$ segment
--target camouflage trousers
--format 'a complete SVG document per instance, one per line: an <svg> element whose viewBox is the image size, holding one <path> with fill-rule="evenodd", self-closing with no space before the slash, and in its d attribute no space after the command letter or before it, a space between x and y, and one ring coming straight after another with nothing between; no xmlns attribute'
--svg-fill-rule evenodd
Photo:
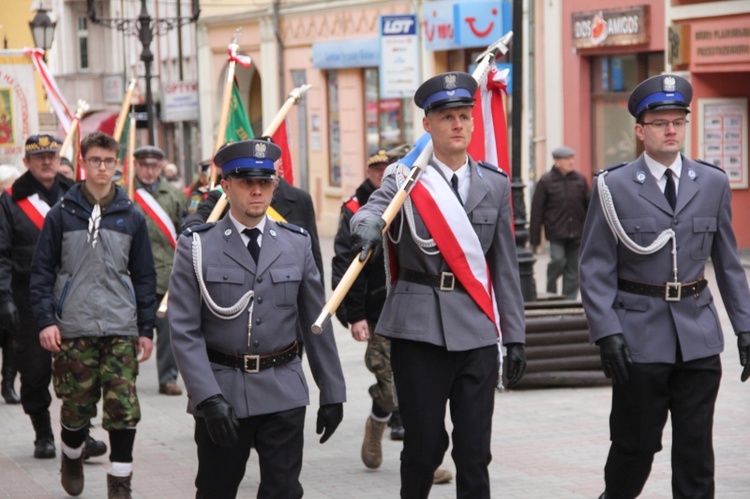
<svg viewBox="0 0 750 499"><path fill-rule="evenodd" d="M393 380L393 374L391 366L390 347L390 339L374 333L370 335L365 355L365 362L367 369L375 375L377 382L369 387L369 392L374 402L383 410L389 412L394 412L398 410L398 403ZM370 331L373 331L375 324L369 323Z"/></svg>
<svg viewBox="0 0 750 499"><path fill-rule="evenodd" d="M108 336L106 337L84 337L62 340L59 352L53 353L53 384L56 395L62 400L61 415L61 425L74 430L88 426L97 413L97 404L103 393L103 416L102 427L106 430L121 430L135 428L141 417L140 408L136 390L136 379L139 367L137 358L138 336Z"/></svg>

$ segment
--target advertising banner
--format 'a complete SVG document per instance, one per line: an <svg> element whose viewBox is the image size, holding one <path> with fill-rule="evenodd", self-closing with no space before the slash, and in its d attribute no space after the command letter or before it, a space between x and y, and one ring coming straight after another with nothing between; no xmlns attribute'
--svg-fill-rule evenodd
<svg viewBox="0 0 750 499"><path fill-rule="evenodd" d="M10 164L22 169L22 159L24 155L24 144L27 137L38 132L38 114L36 98L36 85L34 77L34 68L31 58L21 50L0 50L0 164Z"/></svg>
<svg viewBox="0 0 750 499"><path fill-rule="evenodd" d="M380 17L380 94L381 99L396 98L411 98L420 84L419 69L419 45L416 15L388 15Z"/></svg>

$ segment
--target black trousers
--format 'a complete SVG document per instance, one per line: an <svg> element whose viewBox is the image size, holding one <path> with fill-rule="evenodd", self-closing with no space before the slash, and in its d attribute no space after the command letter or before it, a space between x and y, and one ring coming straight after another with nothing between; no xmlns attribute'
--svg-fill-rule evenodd
<svg viewBox="0 0 750 499"><path fill-rule="evenodd" d="M290 499L298 499L302 497L303 491L299 478L302 466L303 455L305 407L275 413L240 419L239 440L238 444L229 448L218 446L211 440L203 418L195 417L195 439L197 446L199 465L195 483L197 490L196 499L214 499L235 498L244 475L251 448L255 448L258 454L260 471L260 486L257 494L257 498Z"/></svg>
<svg viewBox="0 0 750 499"><path fill-rule="evenodd" d="M36 324L30 304L28 290L22 290L14 287L14 301L18 309L19 319L19 330L15 332L13 339L15 348L17 368L20 374L22 405L25 413L31 416L48 414L51 401L50 385L52 372L51 367L51 353L42 347L39 340L39 330Z"/></svg>
<svg viewBox="0 0 750 499"><path fill-rule="evenodd" d="M713 416L722 371L720 359L717 355L688 362L679 361L675 364L636 364L630 367L630 379L626 384L613 386L612 408L610 418L611 447L605 469L605 480L608 499L628 499L637 497L641 492L651 471L654 454L662 449L662 433L669 413L672 422L673 438L671 457L673 498L714 498L714 458L712 440Z"/></svg>
<svg viewBox="0 0 750 499"><path fill-rule="evenodd" d="M442 462L449 443L445 425L446 406L448 402L454 428L452 433L453 447L452 456L456 466L457 499L481 499L490 497L488 466L491 460L491 431L495 389L498 373L498 351L496 345L460 352L449 352L445 348L425 343L398 339L391 339L391 361L405 434L404 447L401 456L401 497L405 499L427 498L431 489L434 472Z"/></svg>

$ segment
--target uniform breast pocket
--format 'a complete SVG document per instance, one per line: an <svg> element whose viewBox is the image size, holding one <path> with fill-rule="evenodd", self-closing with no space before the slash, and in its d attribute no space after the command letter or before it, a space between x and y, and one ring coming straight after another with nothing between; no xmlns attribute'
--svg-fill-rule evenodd
<svg viewBox="0 0 750 499"><path fill-rule="evenodd" d="M693 259L704 260L710 256L714 235L717 230L717 217L693 217L693 239L691 251L691 255Z"/></svg>
<svg viewBox="0 0 750 499"><path fill-rule="evenodd" d="M241 268L208 266L206 270L205 275L206 286L213 300L223 307L231 306L236 303L239 299L248 289L245 285L246 272Z"/></svg>
<svg viewBox="0 0 750 499"><path fill-rule="evenodd" d="M637 244L641 246L647 246L655 240L657 235L656 221L655 217L634 217L620 219L620 222L629 238L633 240ZM637 255L637 258L648 258L650 255Z"/></svg>
<svg viewBox="0 0 750 499"><path fill-rule="evenodd" d="M476 209L471 214L471 222L479 236L483 251L487 251L492 242L498 220L498 212L494 209Z"/></svg>
<svg viewBox="0 0 750 499"><path fill-rule="evenodd" d="M277 308L289 308L296 305L299 287L302 278L301 271L298 267L286 267L282 268L270 269L270 274L273 285L273 305Z"/></svg>

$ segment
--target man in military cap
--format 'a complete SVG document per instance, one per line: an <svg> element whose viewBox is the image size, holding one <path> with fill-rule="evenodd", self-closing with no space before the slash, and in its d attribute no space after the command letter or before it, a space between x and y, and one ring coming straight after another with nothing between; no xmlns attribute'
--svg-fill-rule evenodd
<svg viewBox="0 0 750 499"><path fill-rule="evenodd" d="M741 365L745 365L742 382L750 375L750 294L747 280L737 253L737 245L731 222L731 190L724 170L682 155L692 95L691 83L679 76L666 74L652 77L638 85L630 96L628 108L636 120L635 135L643 144L645 151L637 160L605 169L595 177L594 200L590 205L583 234L581 261L581 293L589 324L591 341L599 346L605 375L614 381L610 425L611 446L605 469L605 499L638 497L650 473L654 454L662 448L661 437L668 415L672 422L672 488L674 497L711 498L715 495L712 437L713 414L721 376L720 354L725 344L705 272L706 261L711 258L720 291L738 338ZM599 201L600 194L611 196L611 202Z"/></svg>
<svg viewBox="0 0 750 499"><path fill-rule="evenodd" d="M444 426L446 406L450 400L457 497L490 498L488 466L491 460L490 444L495 388L498 382L500 341L507 347L508 387L516 386L525 371L524 340L524 313L512 226L509 179L494 166L476 162L465 153L473 131L472 110L477 83L468 73L452 72L432 77L420 86L413 99L425 112L423 127L431 136L435 152L388 234L396 261L385 268L399 268L374 332L391 339L391 361L405 433L404 446L401 456L401 498L426 498L450 442ZM351 223L353 248L361 252L360 259L379 244L385 222L381 217L403 179L402 167L387 171L380 189L375 191L353 217Z"/></svg>
<svg viewBox="0 0 750 499"><path fill-rule="evenodd" d="M218 151L213 162L222 169L222 186L230 201L230 212L218 222L188 228L180 238L170 285L169 315L174 353L189 395L188 410L195 418L195 438L198 449L199 466L195 484L198 498L231 498L237 495L252 446L258 453L260 469L259 498L301 497L303 492L299 479L302 463L304 416L309 397L295 335L299 326L304 335L310 367L321 392L316 431L325 443L342 420L345 384L332 329L329 324L319 336L309 332L323 305L324 292L312 254L310 238L305 230L284 222L275 222L265 215L277 183L274 162L282 153L276 145L259 139L230 143Z"/></svg>
<svg viewBox="0 0 750 499"><path fill-rule="evenodd" d="M541 230L543 225L546 239L550 241L550 261L547 268L547 292L557 294L557 280L563 276L562 294L568 299L574 300L578 293L578 268L581 237L590 198L590 190L584 176L575 170L575 150L566 146L561 146L552 151L553 163L551 170L543 175L537 183L532 200L530 222L530 244L536 250L541 240Z"/></svg>
<svg viewBox="0 0 750 499"><path fill-rule="evenodd" d="M58 173L60 161L59 152L62 142L53 136L43 134L30 136L25 143L25 156L22 160L27 171L16 180L11 188L0 195L0 328L12 333L16 349L16 359L21 381L21 401L25 412L29 415L35 431L34 458L55 458L56 452L50 421L49 407L51 402L49 387L51 376L51 354L39 344L39 328L33 316L29 299L29 282L31 271L31 261L45 217L50 208L58 202L74 183ZM89 438L85 452L89 455L100 455L106 452L106 444Z"/></svg>
<svg viewBox="0 0 750 499"><path fill-rule="evenodd" d="M139 147L134 151L135 163L135 201L146 217L157 276L157 301L160 303L168 289L168 284L173 262L177 236L176 229L180 224L183 210L186 203L186 195L160 176L166 164L164 151L154 146L148 145ZM179 395L183 392L176 382L178 371L171 349L169 327L167 318L156 318L156 355L160 394L169 395Z"/></svg>

